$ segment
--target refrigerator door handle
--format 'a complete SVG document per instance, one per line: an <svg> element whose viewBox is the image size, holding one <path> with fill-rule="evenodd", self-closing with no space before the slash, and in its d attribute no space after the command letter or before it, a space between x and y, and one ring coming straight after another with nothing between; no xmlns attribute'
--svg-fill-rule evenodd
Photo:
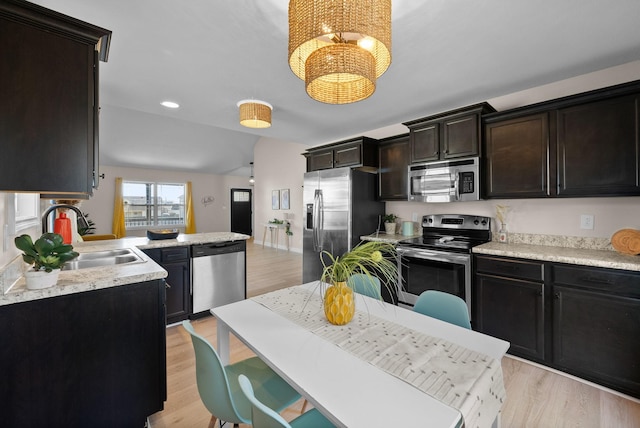
<svg viewBox="0 0 640 428"><path fill-rule="evenodd" d="M322 241L321 230L323 222L322 214L323 212L323 207L322 192L320 189L316 189L314 194L313 219L313 243L314 251L318 252L322 251Z"/></svg>

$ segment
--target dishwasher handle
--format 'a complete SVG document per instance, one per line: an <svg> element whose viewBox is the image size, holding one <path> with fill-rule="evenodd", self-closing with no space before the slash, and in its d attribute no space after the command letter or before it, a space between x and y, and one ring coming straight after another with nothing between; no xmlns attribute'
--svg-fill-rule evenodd
<svg viewBox="0 0 640 428"><path fill-rule="evenodd" d="M245 251L245 241L226 241L222 242L205 244L192 245L192 258L202 257L235 252L241 252Z"/></svg>

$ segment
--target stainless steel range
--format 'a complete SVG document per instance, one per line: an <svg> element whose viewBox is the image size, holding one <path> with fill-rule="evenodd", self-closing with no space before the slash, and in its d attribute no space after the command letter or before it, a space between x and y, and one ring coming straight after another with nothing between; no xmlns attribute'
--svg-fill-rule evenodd
<svg viewBox="0 0 640 428"><path fill-rule="evenodd" d="M438 290L456 295L464 299L471 315L471 282L472 272L471 265L472 259L471 250L474 246L491 241L491 217L449 214L436 214L422 217L422 229L423 233L421 237L401 241L397 244L399 277L398 288L398 302L412 307L421 293L427 290Z"/></svg>

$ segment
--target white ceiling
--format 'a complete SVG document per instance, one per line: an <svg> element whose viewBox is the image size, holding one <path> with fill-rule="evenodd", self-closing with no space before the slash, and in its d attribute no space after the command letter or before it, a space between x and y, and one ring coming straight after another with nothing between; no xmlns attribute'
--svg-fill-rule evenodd
<svg viewBox="0 0 640 428"><path fill-rule="evenodd" d="M392 32L392 65L378 80L377 90L369 99L349 105L325 105L307 97L303 82L292 73L287 62L288 0L37 0L33 2L113 31L109 61L101 64L101 163L106 165L171 169L218 174L249 175L249 164L253 159L253 147L261 136L313 146L358 135L367 135L369 131L640 59L639 0L393 0ZM249 98L261 99L274 105L272 128L260 130L247 129L238 124L237 101ZM182 108L172 111L159 105L164 99L178 102Z"/></svg>

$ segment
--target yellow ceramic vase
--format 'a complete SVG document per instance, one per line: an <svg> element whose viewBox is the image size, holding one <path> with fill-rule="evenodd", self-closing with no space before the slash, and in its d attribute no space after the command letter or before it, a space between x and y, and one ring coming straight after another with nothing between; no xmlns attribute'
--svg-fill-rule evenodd
<svg viewBox="0 0 640 428"><path fill-rule="evenodd" d="M346 282L337 282L326 290L324 298L324 310L327 320L334 325L344 325L348 323L353 319L355 312L355 301L352 288L348 287Z"/></svg>

